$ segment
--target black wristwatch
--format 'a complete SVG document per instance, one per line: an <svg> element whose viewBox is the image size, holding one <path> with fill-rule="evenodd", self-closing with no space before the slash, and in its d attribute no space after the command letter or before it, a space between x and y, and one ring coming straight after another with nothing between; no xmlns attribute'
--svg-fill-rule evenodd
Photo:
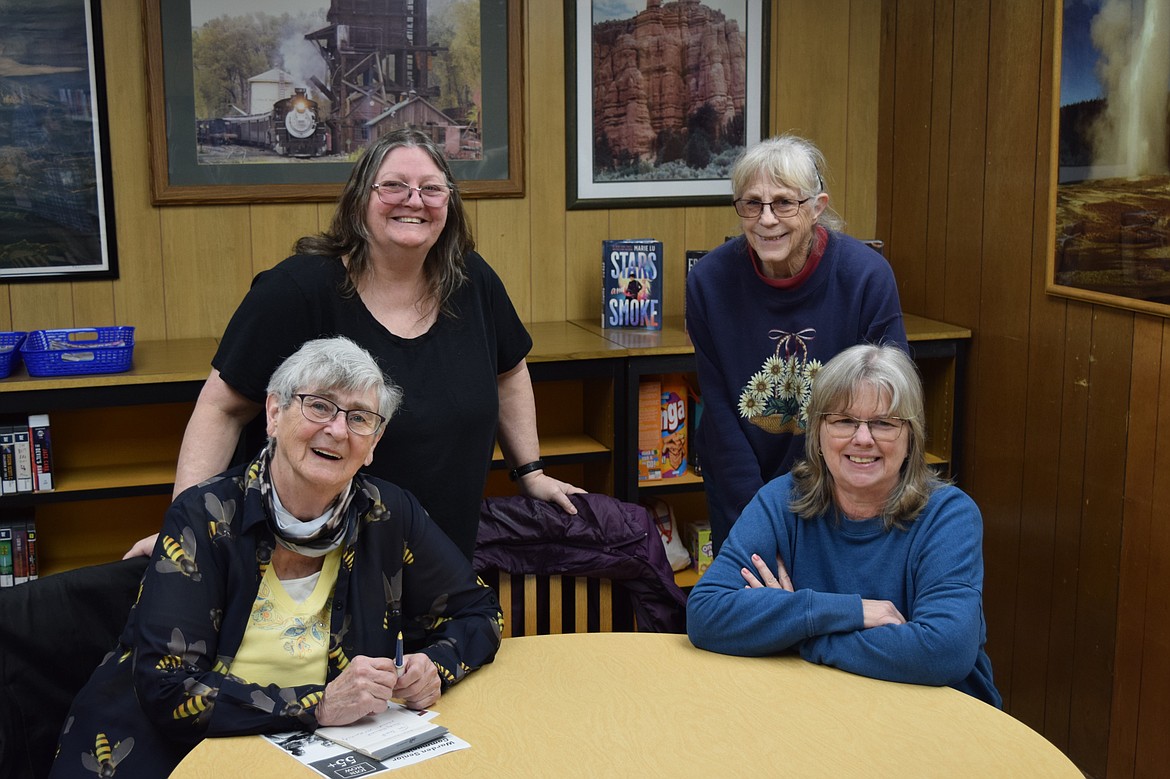
<svg viewBox="0 0 1170 779"><path fill-rule="evenodd" d="M509 478L514 482L519 481L520 478L532 472L544 469L545 465L542 459L539 458L526 464L518 466L509 471Z"/></svg>

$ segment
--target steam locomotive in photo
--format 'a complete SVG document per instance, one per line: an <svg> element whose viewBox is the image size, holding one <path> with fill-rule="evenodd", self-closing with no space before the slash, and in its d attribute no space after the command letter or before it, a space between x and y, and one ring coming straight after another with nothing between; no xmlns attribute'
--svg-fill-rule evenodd
<svg viewBox="0 0 1170 779"><path fill-rule="evenodd" d="M294 95L275 102L271 112L247 116L234 116L197 122L198 141L202 144L239 144L266 148L281 156L306 158L326 155L329 149L328 129L319 116L317 102L307 97L305 88L297 88Z"/></svg>

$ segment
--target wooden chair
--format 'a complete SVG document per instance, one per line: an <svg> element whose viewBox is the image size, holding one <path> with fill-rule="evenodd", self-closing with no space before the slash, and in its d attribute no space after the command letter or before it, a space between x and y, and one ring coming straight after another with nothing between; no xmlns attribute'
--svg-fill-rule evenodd
<svg viewBox="0 0 1170 779"><path fill-rule="evenodd" d="M486 583L497 591L504 616L504 637L581 632L609 632L641 630L678 633L684 630L685 595L675 582L651 512L645 507L593 493L570 496L578 512L570 515L550 503L520 496L484 498L473 566Z"/></svg>
<svg viewBox="0 0 1170 779"><path fill-rule="evenodd" d="M493 571L484 575L485 581L496 589L505 615L502 637L591 632L631 631L637 628L633 612L621 587L607 579L551 575L514 574L503 571Z"/></svg>

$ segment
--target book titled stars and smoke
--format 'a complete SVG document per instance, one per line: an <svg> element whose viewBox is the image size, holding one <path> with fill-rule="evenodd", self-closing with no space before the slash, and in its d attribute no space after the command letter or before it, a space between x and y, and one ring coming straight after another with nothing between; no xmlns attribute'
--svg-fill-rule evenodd
<svg viewBox="0 0 1170 779"><path fill-rule="evenodd" d="M630 328L659 330L662 326L662 242L650 239L603 240L603 306L602 327L607 328Z"/></svg>

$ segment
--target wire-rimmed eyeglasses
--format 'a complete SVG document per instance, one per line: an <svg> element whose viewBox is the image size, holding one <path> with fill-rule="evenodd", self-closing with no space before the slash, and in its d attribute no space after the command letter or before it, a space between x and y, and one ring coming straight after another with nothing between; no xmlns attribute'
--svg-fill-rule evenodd
<svg viewBox="0 0 1170 779"><path fill-rule="evenodd" d="M375 412L363 409L343 409L331 400L313 394L297 394L296 397L300 399L302 414L308 421L319 424L328 424L340 413L344 414L348 429L357 435L368 436L375 434L386 421L385 417Z"/></svg>
<svg viewBox="0 0 1170 779"><path fill-rule="evenodd" d="M867 419L859 419L846 414L834 413L822 413L821 416L825 423L827 432L831 437L839 439L849 439L856 435L861 425L865 424L871 437L876 441L888 442L897 439L908 419L901 417L890 416Z"/></svg>
<svg viewBox="0 0 1170 779"><path fill-rule="evenodd" d="M449 187L443 184L435 183L424 184L416 187L411 186L401 181L389 180L370 185L382 203L388 205L398 205L408 201L412 192L418 192L421 202L428 206L435 207L441 207L449 201L451 191Z"/></svg>
<svg viewBox="0 0 1170 779"><path fill-rule="evenodd" d="M752 199L743 198L734 200L733 205L739 217L752 219L760 217L765 206L771 208L773 215L778 218L791 217L797 213L801 205L813 199L811 197L799 200L783 198L768 202Z"/></svg>

